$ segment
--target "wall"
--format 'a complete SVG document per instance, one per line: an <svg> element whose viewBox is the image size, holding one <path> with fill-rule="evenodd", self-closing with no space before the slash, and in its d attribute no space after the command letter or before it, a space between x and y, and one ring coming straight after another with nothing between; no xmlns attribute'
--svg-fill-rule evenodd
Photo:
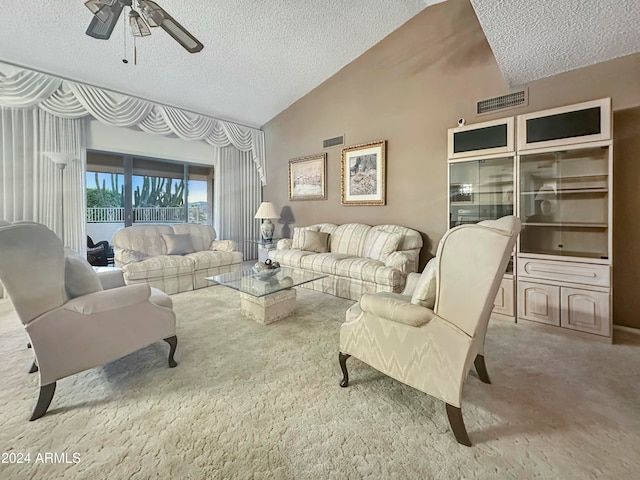
<svg viewBox="0 0 640 480"><path fill-rule="evenodd" d="M613 280L613 301L614 323L640 329L640 296L637 289L640 284L640 249L638 243L640 236L640 216L638 210L638 184L640 177L640 107L616 111L614 117L615 132L614 149L614 220L613 243L614 257Z"/></svg>
<svg viewBox="0 0 640 480"><path fill-rule="evenodd" d="M275 203L277 207L290 206L297 225L325 222L343 223L356 221L371 224L396 223L419 230L428 244L421 257L421 266L429 258L447 227L447 129L456 126L458 118L465 117L467 124L609 96L613 98L614 109L620 110L640 105L640 54L622 58L544 79L525 85L529 90L529 106L489 115L476 116L475 105L477 101L513 91L505 82L468 0L450 0L426 9L325 82L263 126L265 133L269 184L264 188L264 198ZM387 140L387 206L341 206L341 147L328 149L327 184L328 200L290 202L288 196L288 161L293 158L322 152L322 139L345 134L345 146L383 139Z"/></svg>
<svg viewBox="0 0 640 480"><path fill-rule="evenodd" d="M102 123L92 118L87 125L87 149L100 151L122 153L201 164L213 165L213 147L202 141L189 141L174 137L168 137L147 133L143 131L126 128L115 127Z"/></svg>

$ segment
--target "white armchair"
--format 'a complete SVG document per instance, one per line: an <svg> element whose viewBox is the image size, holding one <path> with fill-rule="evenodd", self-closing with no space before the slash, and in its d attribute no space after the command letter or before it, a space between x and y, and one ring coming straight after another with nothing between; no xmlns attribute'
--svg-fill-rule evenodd
<svg viewBox="0 0 640 480"><path fill-rule="evenodd" d="M340 384L344 388L348 385L347 358L353 356L391 377L444 401L450 425L457 441L465 446L471 446L461 413L461 396L463 384L473 361L482 382L490 383L484 360L484 340L494 300L521 225L517 217L509 216L493 221L486 221L473 225L464 225L448 230L439 244L436 256L429 263L421 275L416 273L410 275L403 294L389 293L364 294L358 303L347 311L345 323L341 326L339 361L344 376Z"/></svg>
<svg viewBox="0 0 640 480"><path fill-rule="evenodd" d="M113 361L160 340L165 340L169 345L169 367L176 367L174 355L177 344L175 317L171 300L166 294L145 284L120 287L104 290L98 276L85 259L71 255L65 255L61 241L53 232L43 225L25 222L0 226L0 278L26 330L37 361L32 370L40 373L40 391L38 400L30 420L35 420L45 414L55 393L56 381L81 371Z"/></svg>

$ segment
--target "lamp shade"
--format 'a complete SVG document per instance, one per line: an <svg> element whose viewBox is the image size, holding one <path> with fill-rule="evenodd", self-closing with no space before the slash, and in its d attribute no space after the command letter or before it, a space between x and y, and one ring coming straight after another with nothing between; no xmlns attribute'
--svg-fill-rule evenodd
<svg viewBox="0 0 640 480"><path fill-rule="evenodd" d="M43 152L43 155L47 156L54 163L55 163L58 168L64 169L66 165L72 162L75 158L73 154L66 152Z"/></svg>
<svg viewBox="0 0 640 480"><path fill-rule="evenodd" d="M258 210L255 215L255 219L272 219L279 218L279 215L273 203L269 202L262 202Z"/></svg>

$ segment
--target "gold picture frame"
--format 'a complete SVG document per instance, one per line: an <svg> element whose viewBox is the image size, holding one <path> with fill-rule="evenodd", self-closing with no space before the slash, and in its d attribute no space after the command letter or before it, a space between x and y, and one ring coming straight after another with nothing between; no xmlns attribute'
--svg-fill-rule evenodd
<svg viewBox="0 0 640 480"><path fill-rule="evenodd" d="M341 185L343 205L386 205L386 141L382 140L348 147L342 150L342 175Z"/></svg>
<svg viewBox="0 0 640 480"><path fill-rule="evenodd" d="M293 159L289 161L289 197L291 201L302 200L324 200L327 198L326 191L326 167L327 157L326 153L322 153Z"/></svg>

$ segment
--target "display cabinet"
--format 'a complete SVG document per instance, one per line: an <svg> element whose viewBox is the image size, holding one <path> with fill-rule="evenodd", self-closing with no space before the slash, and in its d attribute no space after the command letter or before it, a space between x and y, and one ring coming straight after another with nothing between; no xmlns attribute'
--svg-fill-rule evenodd
<svg viewBox="0 0 640 480"><path fill-rule="evenodd" d="M517 211L523 225L517 246L518 318L552 325L569 330L591 334L611 341L612 197L612 156L610 98L518 116L518 145L517 158L518 190Z"/></svg>
<svg viewBox="0 0 640 480"><path fill-rule="evenodd" d="M448 204L449 228L465 224L495 219L515 213L515 164L513 118L509 118L449 129L449 151L448 178L449 200ZM513 257L508 266L495 301L493 313L515 319L515 298L514 263Z"/></svg>

